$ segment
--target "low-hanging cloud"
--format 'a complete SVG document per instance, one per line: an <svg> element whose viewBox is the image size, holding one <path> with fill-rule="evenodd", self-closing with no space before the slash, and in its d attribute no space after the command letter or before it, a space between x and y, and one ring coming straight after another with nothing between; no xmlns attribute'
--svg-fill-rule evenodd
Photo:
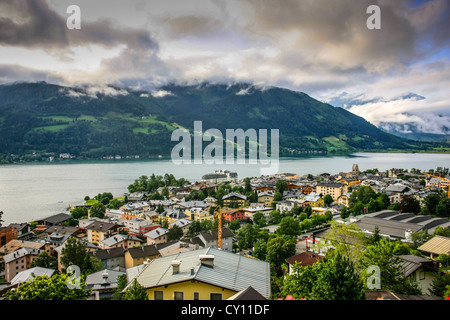
<svg viewBox="0 0 450 320"><path fill-rule="evenodd" d="M330 101L346 92L361 99L348 105L349 110L375 123L384 119L419 122L424 113L437 115L450 106L446 91L449 83L448 66L449 18L450 0L434 0L419 2L412 0L360 0L356 1L334 0L283 0L280 4L270 0L145 0L129 0L126 5L112 0L78 1L88 18L82 20L82 30L67 30L64 5L72 1L32 0L0 0L0 46L42 50L60 61L79 59L75 49L99 46L114 53L100 59L93 69L66 70L58 72L39 69L39 64L33 69L17 65L0 65L0 81L5 82L9 79L48 79L68 83L88 83L101 87L106 84L147 89L157 92L159 86L168 83L200 83L204 81L228 83L243 82L268 86L279 86L305 92L321 100ZM366 27L367 7L374 4L381 8L381 30L370 30ZM409 92L426 97L423 101L391 98ZM437 123L443 118L430 117L427 121ZM120 11L114 4L120 4ZM341 96L343 101L349 97Z"/></svg>

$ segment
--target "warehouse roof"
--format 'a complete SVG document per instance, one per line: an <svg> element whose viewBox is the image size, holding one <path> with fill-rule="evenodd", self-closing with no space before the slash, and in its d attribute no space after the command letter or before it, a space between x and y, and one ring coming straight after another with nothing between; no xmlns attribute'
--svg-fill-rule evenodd
<svg viewBox="0 0 450 320"><path fill-rule="evenodd" d="M441 236L434 236L434 237L423 244L418 248L419 251L426 252L438 255L441 254L450 254L450 238L445 237Z"/></svg>

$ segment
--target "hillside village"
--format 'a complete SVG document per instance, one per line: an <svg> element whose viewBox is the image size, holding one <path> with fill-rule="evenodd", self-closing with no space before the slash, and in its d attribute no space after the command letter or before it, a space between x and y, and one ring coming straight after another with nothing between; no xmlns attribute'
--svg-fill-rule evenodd
<svg viewBox="0 0 450 320"><path fill-rule="evenodd" d="M85 198L86 204L70 208L70 212L53 214L44 219L0 227L0 299L17 299L34 282L61 277L67 284L70 266L77 266L84 281L79 298L92 300L115 299L183 300L256 300L295 299L332 300L337 299L442 300L450 296L450 207L448 167L429 171L393 169L381 173L376 169L361 172L356 163L349 172L298 175L294 173L239 179L236 173L225 170L205 174L201 181L191 182L168 175L137 178L128 188L130 192L123 197L114 197L108 192ZM341 277L323 282L321 275L331 266L355 271ZM345 278L355 280L347 292L339 292L337 283ZM371 264L378 266L383 275L371 282L373 274L366 272ZM63 291L62 295L75 294L75 290ZM395 276L385 278L388 271Z"/></svg>

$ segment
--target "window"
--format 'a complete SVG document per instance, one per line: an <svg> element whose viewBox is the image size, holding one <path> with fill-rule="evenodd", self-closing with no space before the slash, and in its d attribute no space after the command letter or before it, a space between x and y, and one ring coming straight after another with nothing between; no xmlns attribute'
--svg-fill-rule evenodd
<svg viewBox="0 0 450 320"><path fill-rule="evenodd" d="M222 300L222 294L220 293L210 293L210 300Z"/></svg>
<svg viewBox="0 0 450 320"><path fill-rule="evenodd" d="M419 278L420 280L424 280L425 278L425 272L422 270L420 270L419 273Z"/></svg>
<svg viewBox="0 0 450 320"><path fill-rule="evenodd" d="M154 300L163 300L163 291L154 291Z"/></svg>
<svg viewBox="0 0 450 320"><path fill-rule="evenodd" d="M174 293L174 300L184 300L184 292L180 292L176 291Z"/></svg>
<svg viewBox="0 0 450 320"><path fill-rule="evenodd" d="M199 292L194 292L193 295L193 300L200 300L200 296Z"/></svg>

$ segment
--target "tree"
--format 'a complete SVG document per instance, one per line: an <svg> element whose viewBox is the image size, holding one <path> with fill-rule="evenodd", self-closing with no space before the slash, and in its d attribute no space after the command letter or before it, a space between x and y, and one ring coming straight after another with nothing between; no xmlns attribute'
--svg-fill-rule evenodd
<svg viewBox="0 0 450 320"><path fill-rule="evenodd" d="M101 219L103 219L106 211L106 208L104 204L99 202L97 202L92 205L90 209L90 217L97 217Z"/></svg>
<svg viewBox="0 0 450 320"><path fill-rule="evenodd" d="M119 209L122 205L123 207L124 202L119 200L120 199L115 198L111 200L108 205L108 208L113 209Z"/></svg>
<svg viewBox="0 0 450 320"><path fill-rule="evenodd" d="M444 297L448 288L450 285L450 274L446 273L442 274L441 274L432 281L429 291L431 295L440 297Z"/></svg>
<svg viewBox="0 0 450 320"><path fill-rule="evenodd" d="M55 261L55 260L47 251L43 251L38 255L36 257L31 263L30 266L31 268L38 267L46 268L50 268L54 267Z"/></svg>
<svg viewBox="0 0 450 320"><path fill-rule="evenodd" d="M164 187L163 188L161 192L161 196L162 195L167 199L168 199L170 195L169 194L169 190L166 186Z"/></svg>
<svg viewBox="0 0 450 320"><path fill-rule="evenodd" d="M267 221L263 213L259 212L256 212L253 217L254 224L255 222L260 228L266 226Z"/></svg>
<svg viewBox="0 0 450 320"><path fill-rule="evenodd" d="M169 230L168 235L168 240L178 240L183 236L183 232L182 228L176 225L175 225Z"/></svg>
<svg viewBox="0 0 450 320"><path fill-rule="evenodd" d="M265 241L257 241L254 245L254 247L253 256L261 260L265 261L267 256L267 242Z"/></svg>
<svg viewBox="0 0 450 320"><path fill-rule="evenodd" d="M61 264L63 265L64 269L66 269L71 265L78 266L83 274L89 274L103 269L103 266L100 260L90 255L87 250L85 245L81 241L76 238L69 238L66 243L64 248L62 250Z"/></svg>
<svg viewBox="0 0 450 320"><path fill-rule="evenodd" d="M348 218L350 214L349 213L347 209L348 208L344 206L341 211L340 215L342 219L344 219Z"/></svg>
<svg viewBox="0 0 450 320"><path fill-rule="evenodd" d="M240 227L240 221L238 220L234 220L230 222L228 226L233 232L236 232Z"/></svg>
<svg viewBox="0 0 450 320"><path fill-rule="evenodd" d="M334 202L334 201L331 195L330 194L326 194L328 195L325 195L324 200L325 204L328 206Z"/></svg>
<svg viewBox="0 0 450 320"><path fill-rule="evenodd" d="M390 204L390 200L388 195L386 193L382 193L377 197L377 201L379 209L380 210L384 210L388 208Z"/></svg>
<svg viewBox="0 0 450 320"><path fill-rule="evenodd" d="M363 282L354 263L349 259L340 254L338 251L330 251L324 259L310 266L294 266L295 272L291 275L286 275L283 281L283 288L281 294L282 296L291 295L296 299L305 298L309 300L364 300L365 298Z"/></svg>
<svg viewBox="0 0 450 320"><path fill-rule="evenodd" d="M111 298L113 300L121 300L122 298L122 293L121 293L125 288L127 285L127 275L125 274L123 274L117 277L117 287Z"/></svg>
<svg viewBox="0 0 450 320"><path fill-rule="evenodd" d="M427 230L420 230L422 231L413 232L411 235L411 240L412 242L411 247L414 249L416 249L426 242L432 237L428 232Z"/></svg>
<svg viewBox="0 0 450 320"><path fill-rule="evenodd" d="M278 192L277 191L274 195L274 196L273 200L276 201L280 201L284 198L283 197L282 193Z"/></svg>
<svg viewBox="0 0 450 320"><path fill-rule="evenodd" d="M421 292L416 283L412 282L405 276L405 272L403 268L401 268L402 260L398 255L405 254L405 247L401 246L397 242L392 242L386 239L382 239L374 244L366 247L363 257L361 260L361 270L366 284L369 276L372 276L367 271L369 266L374 265L380 268L381 280L380 282L382 290L389 290L399 294L421 295Z"/></svg>
<svg viewBox="0 0 450 320"><path fill-rule="evenodd" d="M380 230L378 225L376 225L374 231L374 233L369 237L368 237L366 241L367 245L371 245L376 244L382 239L382 236L380 234Z"/></svg>
<svg viewBox="0 0 450 320"><path fill-rule="evenodd" d="M199 221L195 220L189 225L187 233L186 234L187 237L193 237L202 231L201 224Z"/></svg>
<svg viewBox="0 0 450 320"><path fill-rule="evenodd" d="M276 234L283 235L296 236L300 234L300 228L299 221L296 219L292 217L288 216L289 217L286 217L281 220L279 228L276 230Z"/></svg>
<svg viewBox="0 0 450 320"><path fill-rule="evenodd" d="M275 188L276 192L278 192L282 195L284 194L282 193L286 190L287 186L287 182L284 180L280 179L276 181Z"/></svg>
<svg viewBox="0 0 450 320"><path fill-rule="evenodd" d="M269 214L270 223L272 224L276 224L280 223L282 218L279 210L272 210Z"/></svg>
<svg viewBox="0 0 450 320"><path fill-rule="evenodd" d="M79 240L75 238L69 238L66 243L64 248L62 249L62 253L61 262L66 270L71 264L77 266L81 268L85 260L85 256L87 255L87 251L85 245Z"/></svg>
<svg viewBox="0 0 450 320"><path fill-rule="evenodd" d="M439 217L450 217L450 199L447 197L441 197L441 198L437 206L436 207L436 215Z"/></svg>
<svg viewBox="0 0 450 320"><path fill-rule="evenodd" d="M23 283L13 291L13 290L8 291L4 296L4 300L86 300L91 294L90 290L86 290L86 286L84 276L81 277L80 282L80 288L70 288L67 284L70 279L68 274L56 274L51 277L45 275L36 277L31 281Z"/></svg>
<svg viewBox="0 0 450 320"><path fill-rule="evenodd" d="M352 260L344 256L337 250L318 264L318 272L316 280L313 285L312 291L314 300L365 300L364 284Z"/></svg>
<svg viewBox="0 0 450 320"><path fill-rule="evenodd" d="M249 193L252 192L252 186L251 188L250 178L246 177L245 179L244 177L244 181L245 187L244 186L245 193Z"/></svg>
<svg viewBox="0 0 450 320"><path fill-rule="evenodd" d="M432 193L425 197L424 201L427 208L431 215L435 215L436 213L436 208L440 201L440 195L437 193Z"/></svg>
<svg viewBox="0 0 450 320"><path fill-rule="evenodd" d="M326 232L324 236L322 241L318 244L319 249L325 249L329 246L333 247L335 251L341 252L340 253L351 260L356 262L360 260L363 253L365 244L366 238L365 234L361 232L361 230L357 228L352 224L347 225L343 224L340 224L335 221L331 221L331 227Z"/></svg>
<svg viewBox="0 0 450 320"><path fill-rule="evenodd" d="M296 299L300 299L304 298L309 299L313 299L312 290L313 286L316 281L318 273L317 263L311 266L306 266L294 265L294 273L291 275L286 275L283 280L281 296L286 297L284 296L291 295Z"/></svg>
<svg viewBox="0 0 450 320"><path fill-rule="evenodd" d="M309 205L305 207L304 211L307 215L308 220L312 214L312 209L310 205Z"/></svg>
<svg viewBox="0 0 450 320"><path fill-rule="evenodd" d="M87 207L76 207L71 211L71 215L73 218L78 220L82 218L83 217L87 217L88 215L88 211Z"/></svg>
<svg viewBox="0 0 450 320"><path fill-rule="evenodd" d="M413 213L417 215L421 210L420 202L416 199L410 196L404 196L400 202L399 207L399 212L404 213Z"/></svg>
<svg viewBox="0 0 450 320"><path fill-rule="evenodd" d="M132 284L127 288L122 300L148 300L148 295L145 288L140 284L139 283L135 277Z"/></svg>
<svg viewBox="0 0 450 320"><path fill-rule="evenodd" d="M295 240L291 237L283 235L277 236L271 239L267 242L267 252L266 261L276 266L281 266L285 261L285 259L295 254L295 248L296 244Z"/></svg>

